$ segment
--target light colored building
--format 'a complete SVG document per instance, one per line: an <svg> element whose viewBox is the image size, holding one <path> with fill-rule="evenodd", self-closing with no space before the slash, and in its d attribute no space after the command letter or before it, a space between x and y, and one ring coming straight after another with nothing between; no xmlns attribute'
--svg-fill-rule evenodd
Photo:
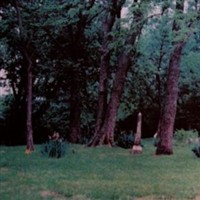
<svg viewBox="0 0 200 200"><path fill-rule="evenodd" d="M0 72L0 96L4 96L11 93L11 87L10 89L9 85L8 81L6 77L6 73L5 70L1 69Z"/></svg>

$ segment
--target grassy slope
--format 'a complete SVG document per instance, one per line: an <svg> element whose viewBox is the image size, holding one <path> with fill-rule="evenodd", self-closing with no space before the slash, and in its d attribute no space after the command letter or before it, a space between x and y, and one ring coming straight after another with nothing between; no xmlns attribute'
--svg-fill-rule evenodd
<svg viewBox="0 0 200 200"><path fill-rule="evenodd" d="M193 155L189 147L175 147L175 154L171 156L154 156L154 148L151 142L145 140L144 154L135 156L129 154L128 150L117 148L109 148L105 147L97 148L85 148L79 145L70 145L68 148L68 155L61 159L53 159L41 157L40 152L40 146L37 146L35 152L28 156L24 152L25 147L0 147L0 199L5 200L28 200L51 199L59 200L70 199L134 199L134 197L144 197L156 199L194 199L200 192L200 160Z"/></svg>

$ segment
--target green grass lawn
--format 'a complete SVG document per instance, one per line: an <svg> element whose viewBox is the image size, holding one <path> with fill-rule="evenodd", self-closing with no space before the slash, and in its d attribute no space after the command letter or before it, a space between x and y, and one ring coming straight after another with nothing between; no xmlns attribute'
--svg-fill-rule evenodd
<svg viewBox="0 0 200 200"><path fill-rule="evenodd" d="M36 146L36 151L29 155L25 155L25 146L11 147L0 146L0 200L38 200L43 199L48 200L52 199L57 200L71 199L76 200L103 199L125 199L129 200L136 199L182 199L195 199L200 193L200 161L191 151L191 147L187 146L174 146L174 155L170 156L155 156L154 153L155 150L151 140L144 140L144 152L140 155L131 155L128 150L116 147L112 148L105 147L91 148L86 148L80 145L68 145L67 155L63 158L59 159L55 159L43 157L40 152L41 146Z"/></svg>

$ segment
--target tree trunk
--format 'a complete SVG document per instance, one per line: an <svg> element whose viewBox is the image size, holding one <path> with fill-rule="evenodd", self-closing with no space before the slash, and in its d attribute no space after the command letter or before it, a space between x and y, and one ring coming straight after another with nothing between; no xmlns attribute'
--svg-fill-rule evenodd
<svg viewBox="0 0 200 200"><path fill-rule="evenodd" d="M102 53L100 67L99 82L99 86L98 105L97 114L95 127L95 131L94 136L98 138L98 136L97 135L101 128L105 119L106 112L107 106L107 98L108 90L107 92L108 80L108 75L110 58L109 43L110 45L111 38L109 35L111 32L116 19L116 16L119 17L117 11L119 10L112 11L114 10L110 8L111 7L107 8L106 13L102 22L103 34L103 43L101 49ZM112 0L112 6L116 7L116 0ZM93 141L92 139L88 145L88 146L92 146L93 145Z"/></svg>
<svg viewBox="0 0 200 200"><path fill-rule="evenodd" d="M111 96L110 101L107 108L105 117L103 125L100 130L94 137L92 141L92 146L102 145L103 143L108 144L110 145L108 146L112 146L114 137L114 131L117 113L118 108L120 103L120 99L122 94L125 81L126 75L129 65L128 60L129 62L129 56L128 58L126 54L123 54L120 60L119 67L116 73L116 76L113 84L113 88Z"/></svg>
<svg viewBox="0 0 200 200"><path fill-rule="evenodd" d="M110 100L107 108L105 118L102 126L100 130L94 137L92 141L92 145L90 146L95 146L104 144L108 144L109 146L113 146L115 125L117 114L118 108L120 104L120 100L123 90L126 76L129 66L129 60L130 58L128 54L124 53L123 53L119 61L119 65L113 85L113 87Z"/></svg>
<svg viewBox="0 0 200 200"><path fill-rule="evenodd" d="M82 137L81 126L81 104L82 106L81 91L83 82L78 78L80 78L79 74L83 72L77 70L71 72L71 77L75 77L74 78L71 82L70 95L70 119L68 141L72 143L79 143ZM84 61L81 61L85 54L85 46L86 39L84 33L85 35L85 29L87 26L91 21L90 17L84 14L82 9L79 14L78 17L79 17L79 21L77 24L77 29L75 33L72 27L73 26L68 26L70 34L72 39L71 54L72 60L76 63L84 66L85 65ZM90 0L86 2L86 1L82 0L82 4L86 7L83 8L88 11L92 8L95 3L95 0ZM101 117L102 113L100 113ZM88 65L87 63L86 66Z"/></svg>
<svg viewBox="0 0 200 200"><path fill-rule="evenodd" d="M166 94L163 111L163 113L160 120L160 126L158 134L159 138L159 141L157 147L156 154L173 154L173 148L172 141L173 137L174 125L176 113L178 94L178 83L180 71L180 61L183 48L185 43L183 42L176 46L171 56L169 64L169 71L167 83Z"/></svg>
<svg viewBox="0 0 200 200"><path fill-rule="evenodd" d="M161 117L159 122L158 133L157 132L159 139L157 146L156 153L157 155L161 154L168 155L173 154L173 145L172 143L173 139L174 125L176 113L177 106L178 92L178 85L180 70L180 63L182 51L185 45L185 39L182 39L175 44L175 47L170 57L169 66L168 77L167 82L166 93L164 101L164 106L162 110ZM176 3L176 12L180 14L183 13L184 6L184 0L178 0ZM180 28L176 20L174 20L173 27L172 31L173 30L176 35L180 32Z"/></svg>
<svg viewBox="0 0 200 200"><path fill-rule="evenodd" d="M102 53L100 66L99 85L98 107L96 122L95 129L95 135L100 129L102 124L105 117L105 113L107 105L107 92L108 72L110 56L109 48L108 47L110 39L109 40L109 35L108 35L111 31L115 20L115 16L106 16L103 22L104 38L102 48Z"/></svg>
<svg viewBox="0 0 200 200"><path fill-rule="evenodd" d="M98 107L96 120L95 129L95 136L100 129L102 124L105 117L105 113L107 106L107 89L108 73L109 57L108 53L104 53L101 58L100 76L99 81L99 90L98 103Z"/></svg>
<svg viewBox="0 0 200 200"><path fill-rule="evenodd" d="M32 62L26 50L25 51L25 58L26 58L28 62L27 71L27 80L26 97L26 139L27 147L26 145L27 153L29 153L34 150L33 139L32 119Z"/></svg>
<svg viewBox="0 0 200 200"><path fill-rule="evenodd" d="M135 27L134 28L132 32L127 39L124 45L124 47L121 54L119 58L118 66L113 84L112 92L111 95L110 99L106 112L104 121L103 121L101 129L95 135L90 143L90 146L95 146L105 144L109 144L107 145L111 146L113 145L114 137L114 132L117 114L118 109L120 104L120 99L122 95L125 81L126 79L127 72L130 66L131 55L133 55L133 49L130 49L130 44L133 48L137 37L140 33L143 25L143 23L137 23L139 22L143 19L143 15L141 11L136 9L135 13L134 14L134 19L133 23L131 27ZM136 26L134 25L139 24Z"/></svg>
<svg viewBox="0 0 200 200"><path fill-rule="evenodd" d="M69 132L68 141L72 143L77 143L80 141L81 137L81 131L80 124L81 118L80 120L81 111L81 107L80 109L81 104L80 99L80 93L79 86L77 78L71 82L70 96L70 128ZM75 75L75 73L73 77L77 76Z"/></svg>
<svg viewBox="0 0 200 200"><path fill-rule="evenodd" d="M32 151L34 150L33 139L32 119L32 77L32 61L30 55L28 51L28 41L27 41L23 43L22 42L22 47L21 52L24 57L24 58L26 61L26 66L24 66L26 70L26 84L27 82L26 89L26 128L25 126L26 132L26 153L28 154ZM19 1L17 0L12 2L13 5L16 10L17 15L17 19L19 28L19 35L23 42L24 40L24 32L23 28L21 15L19 5Z"/></svg>

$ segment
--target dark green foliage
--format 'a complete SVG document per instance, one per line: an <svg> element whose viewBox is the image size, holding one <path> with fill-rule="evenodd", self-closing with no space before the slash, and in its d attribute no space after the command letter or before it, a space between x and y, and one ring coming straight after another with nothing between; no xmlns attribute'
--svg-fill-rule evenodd
<svg viewBox="0 0 200 200"><path fill-rule="evenodd" d="M97 81L97 66L98 59L97 57L98 49L96 45L98 37L98 33L97 28L99 23L92 27L90 26L97 15L97 9L90 10L84 2L78 1L63 1L62 3L57 1L20 1L19 8L22 20L24 34L21 37L16 30L18 30L17 15L11 4L6 5L2 4L2 18L0 32L2 40L0 47L0 68L4 68L8 74L8 79L13 91L13 103L9 105L9 111L8 116L12 116L13 120L7 119L6 127L9 132L10 136L6 136L6 143L10 143L12 131L9 127L15 127L9 123L15 120L18 127L22 123L17 123L18 119L22 119L22 114L25 113L22 107L25 100L25 93L24 68L26 64L20 50L22 45L27 43L32 55L34 84L33 89L33 122L34 140L37 144L43 142L48 133L56 129L63 135L69 132L69 111L70 91L71 85L76 85L79 89L81 105L84 104L82 108L82 127L87 125L93 119L94 103L94 85ZM18 137L24 134L23 126L17 129ZM74 79L79 80L74 84ZM91 115L92 119L87 116ZM89 77L86 80L85 76ZM25 141L23 137L22 141Z"/></svg>
<svg viewBox="0 0 200 200"><path fill-rule="evenodd" d="M80 143L86 143L92 137L95 122L96 106L98 90L98 78L103 34L101 28L105 8L102 1L95 1L94 5L90 7L90 1L70 0L58 1L52 0L40 1L26 1L22 0L19 5L23 27L23 35L20 36L17 14L13 6L13 1L1 1L0 46L0 69L6 70L8 79L13 92L12 99L6 104L6 110L4 104L0 104L0 113L1 143L8 144L25 144L24 129L25 114L24 109L26 84L24 78L26 63L21 51L23 45L27 44L32 56L34 85L33 90L33 122L34 140L37 144L46 141L45 137L54 129L66 138L69 131L70 117L70 89L72 85L77 85L80 98L82 137ZM167 9L171 6L165 1L155 1L155 6L159 2L165 11L165 15L149 19L138 41L135 57L131 63L132 67L128 74L123 96L118 114L118 120L124 120L135 112L141 111L143 115L143 137L151 137L156 131L165 89L168 61L172 49L171 42L172 36L170 30L172 18L167 15ZM176 122L175 129L196 129L200 133L200 89L200 75L199 64L200 60L199 47L200 40L199 23L197 19L196 32L189 39L184 53L182 57L180 87ZM111 58L109 72L109 82L108 91L110 92L120 52L124 45L125 36L128 32L125 25L118 30L118 22L126 25L132 15L119 20L110 34L111 38L109 48ZM131 147L132 136L125 135L118 137L116 134L116 143L126 148ZM130 120L131 127L121 126L122 130L136 130L132 125L137 120ZM144 124L148 124L148 131L146 129Z"/></svg>
<svg viewBox="0 0 200 200"><path fill-rule="evenodd" d="M124 148L132 148L132 147L134 143L134 137L132 133L127 133L129 134L120 134L116 139L116 145L121 147Z"/></svg>
<svg viewBox="0 0 200 200"><path fill-rule="evenodd" d="M179 129L181 130L176 130L175 134L174 135L175 144L184 144L193 143L193 139L194 140L198 138L198 132L195 130L189 130Z"/></svg>
<svg viewBox="0 0 200 200"><path fill-rule="evenodd" d="M197 157L200 158L200 144L198 145L196 145L196 146L192 148L192 150Z"/></svg>
<svg viewBox="0 0 200 200"><path fill-rule="evenodd" d="M63 141L59 139L57 140L50 140L46 142L46 143L42 145L42 149L41 151L42 155L49 157L55 158L59 158L63 157L66 153L66 150L67 146L66 142Z"/></svg>
<svg viewBox="0 0 200 200"><path fill-rule="evenodd" d="M24 108L21 104L17 104L16 106L15 98L14 100L13 95L8 95L1 98L2 104L2 108L1 113L2 117L0 120L0 128L1 132L0 137L0 143L6 145L11 145L24 144L25 142L24 126L23 122L25 119Z"/></svg>

